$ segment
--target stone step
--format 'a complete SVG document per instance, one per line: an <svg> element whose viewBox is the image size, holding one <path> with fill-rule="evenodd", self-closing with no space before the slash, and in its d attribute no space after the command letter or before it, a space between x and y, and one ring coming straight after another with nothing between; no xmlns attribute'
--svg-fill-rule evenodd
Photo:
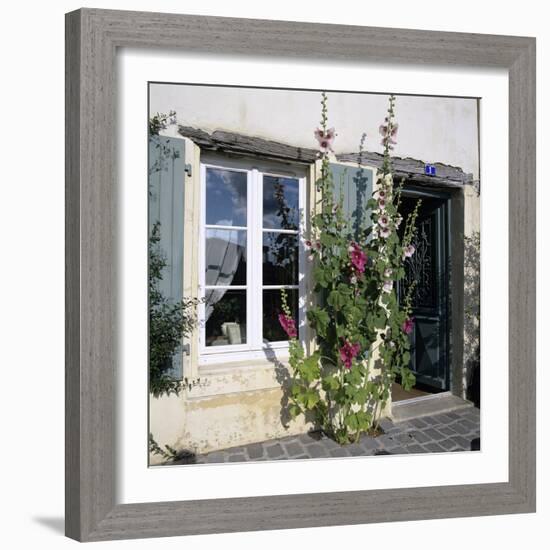
<svg viewBox="0 0 550 550"><path fill-rule="evenodd" d="M453 395L449 392L442 392L444 393L435 394L392 403L392 420L396 423L419 417L428 416L473 407L473 403Z"/></svg>

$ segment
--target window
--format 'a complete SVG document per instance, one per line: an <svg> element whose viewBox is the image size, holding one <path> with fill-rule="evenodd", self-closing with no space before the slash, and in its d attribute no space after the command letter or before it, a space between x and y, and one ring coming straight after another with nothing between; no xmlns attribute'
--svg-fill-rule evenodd
<svg viewBox="0 0 550 550"><path fill-rule="evenodd" d="M277 315L281 312L281 289L286 289L287 299L299 327L303 322L303 294L300 290L303 283L303 245L300 241L300 230L304 221L305 174L285 166L256 166L225 160L205 162L201 165L201 218L199 275L201 296L206 300L200 308L200 364L208 364L266 356L266 352L283 355L288 347L288 338L280 326Z"/></svg>

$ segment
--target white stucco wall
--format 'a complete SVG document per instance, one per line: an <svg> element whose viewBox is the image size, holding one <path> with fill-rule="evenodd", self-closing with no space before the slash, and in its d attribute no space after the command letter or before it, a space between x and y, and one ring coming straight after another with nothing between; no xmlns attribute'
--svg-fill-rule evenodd
<svg viewBox="0 0 550 550"><path fill-rule="evenodd" d="M318 125L320 117L320 92L235 88L166 84L153 84L150 89L150 113L176 111L179 124L200 128L210 132L221 129L267 138L297 146L315 148L313 129ZM398 142L394 152L396 156L415 158L429 163L440 162L459 167L479 180L478 121L478 99L407 96L396 96L396 119L399 125ZM386 113L388 96L375 94L329 92L329 125L335 127L338 134L335 144L335 153L356 152L363 132L367 134L365 150L382 153L378 128Z"/></svg>

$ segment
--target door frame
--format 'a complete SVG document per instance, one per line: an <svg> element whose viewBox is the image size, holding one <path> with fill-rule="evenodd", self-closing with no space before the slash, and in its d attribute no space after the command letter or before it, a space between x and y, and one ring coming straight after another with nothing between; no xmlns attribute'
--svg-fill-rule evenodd
<svg viewBox="0 0 550 550"><path fill-rule="evenodd" d="M462 187L435 186L427 179L426 182L415 182L415 184L404 184L402 191L403 197L420 198L437 198L443 201L445 210L444 214L445 220L444 236L446 240L447 260L447 274L444 291L446 316L445 321L446 328L444 338L447 357L447 363L445 369L445 382L446 390L457 396L463 397L466 384L463 362L464 332L464 193Z"/></svg>

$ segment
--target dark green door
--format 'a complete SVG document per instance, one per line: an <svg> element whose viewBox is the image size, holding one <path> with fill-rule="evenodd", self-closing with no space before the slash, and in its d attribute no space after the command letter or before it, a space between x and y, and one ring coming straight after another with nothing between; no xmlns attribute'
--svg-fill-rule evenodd
<svg viewBox="0 0 550 550"><path fill-rule="evenodd" d="M406 275L399 289L400 299L414 281L412 296L414 326L411 336L411 367L416 376L417 383L439 390L449 390L449 324L448 320L449 272L449 197L443 193L419 190L407 190L403 197L400 210L405 219L408 214L414 207L418 198L422 199L416 224L417 232L413 243L416 249L415 254L406 260L405 269Z"/></svg>

